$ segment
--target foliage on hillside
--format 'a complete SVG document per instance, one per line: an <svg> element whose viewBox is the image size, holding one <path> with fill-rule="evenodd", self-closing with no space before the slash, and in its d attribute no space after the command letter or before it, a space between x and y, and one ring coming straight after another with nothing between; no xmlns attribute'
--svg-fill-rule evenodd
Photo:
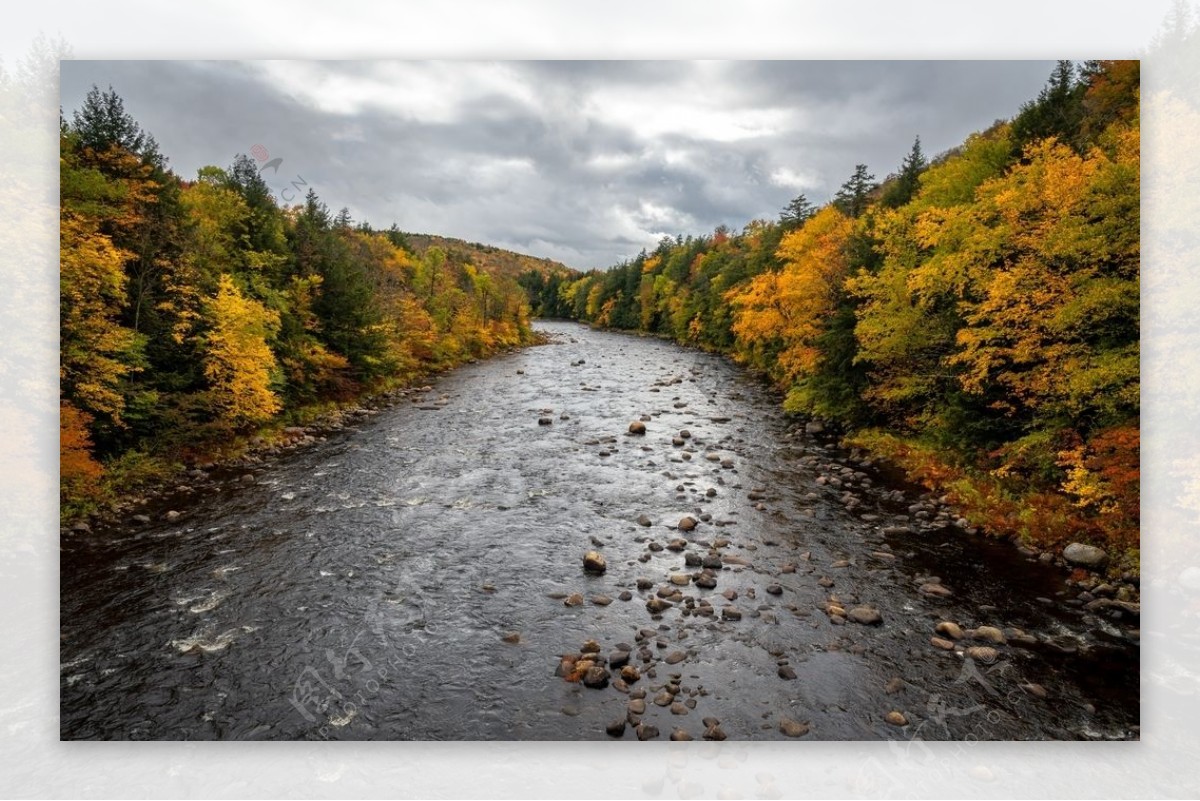
<svg viewBox="0 0 1200 801"><path fill-rule="evenodd" d="M528 303L507 261L517 254L476 261L434 245L414 254L396 229L381 232L352 221L346 209L333 216L311 189L302 205L280 207L251 159L239 155L228 169L204 167L192 181L171 173L153 138L125 112L119 95L93 88L83 108L60 124L61 225L60 381L61 489L67 514L104 499L113 486L144 467L195 457L317 404L339 401L531 340Z"/></svg>
<svg viewBox="0 0 1200 801"><path fill-rule="evenodd" d="M1048 546L1078 536L1125 550L1138 543L1139 293L1139 63L1101 60L1080 66L1060 61L1042 93L1010 120L973 136L928 164L917 141L899 169L879 186L861 163L829 204L818 210L801 195L774 221L752 221L739 234L722 227L709 236L664 238L656 248L609 270L589 272L559 286L557 304L571 316L598 326L663 334L683 343L723 352L770 375L786 393L786 407L863 431L858 440L896 458L935 486L951 487L977 523Z"/></svg>

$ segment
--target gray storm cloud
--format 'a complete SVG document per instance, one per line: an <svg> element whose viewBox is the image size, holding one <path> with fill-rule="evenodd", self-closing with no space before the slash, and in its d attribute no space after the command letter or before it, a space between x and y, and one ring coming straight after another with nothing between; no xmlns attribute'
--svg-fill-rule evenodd
<svg viewBox="0 0 1200 801"><path fill-rule="evenodd" d="M157 138L174 171L189 179L205 164L227 165L259 144L280 161L271 182L282 186L299 178L333 208L348 207L355 218L375 225L482 241L587 268L610 266L656 243L663 234L704 234L723 224L736 229L754 218L772 218L800 191L816 202L825 202L861 161L880 179L896 169L917 134L930 155L959 144L966 135L1016 113L1021 103L1037 95L1054 63L1043 61L958 62L252 62L64 61L60 98L68 118L93 84L116 89L131 114Z"/></svg>

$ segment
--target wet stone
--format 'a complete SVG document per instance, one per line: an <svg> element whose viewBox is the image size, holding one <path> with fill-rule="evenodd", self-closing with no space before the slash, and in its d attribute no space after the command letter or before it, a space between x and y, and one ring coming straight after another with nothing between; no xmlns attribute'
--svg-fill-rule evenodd
<svg viewBox="0 0 1200 801"><path fill-rule="evenodd" d="M803 736L809 732L810 728L808 722L800 722L787 717L780 718L779 729L785 736L792 737L799 737Z"/></svg>
<svg viewBox="0 0 1200 801"><path fill-rule="evenodd" d="M670 735L670 741L691 741L694 739L687 731L680 728L675 728Z"/></svg>
<svg viewBox="0 0 1200 801"><path fill-rule="evenodd" d="M886 721L891 724L897 726L906 726L908 723L907 719L904 714L896 710L891 710L885 717Z"/></svg>
<svg viewBox="0 0 1200 801"><path fill-rule="evenodd" d="M642 723L637 726L636 731L636 735L641 742L659 737L660 733L658 729L653 725Z"/></svg>
<svg viewBox="0 0 1200 801"><path fill-rule="evenodd" d="M988 664L995 662L999 654L995 648L984 646L974 646L966 649L964 653L968 657L976 661Z"/></svg>
<svg viewBox="0 0 1200 801"><path fill-rule="evenodd" d="M846 616L851 621L864 625L878 625L882 623L882 616L879 611L871 607L865 606L857 606L847 611Z"/></svg>
<svg viewBox="0 0 1200 801"><path fill-rule="evenodd" d="M766 592L771 595L781 595L783 590L781 586L777 584L769 584L765 589Z"/></svg>
<svg viewBox="0 0 1200 801"><path fill-rule="evenodd" d="M995 644L1004 644L1006 641L1006 637L1000 629L990 626L979 626L971 632L972 639L985 641Z"/></svg>
<svg viewBox="0 0 1200 801"><path fill-rule="evenodd" d="M601 689L609 685L610 674L608 670L597 665L588 669L584 676L583 681L584 685L593 689Z"/></svg>
<svg viewBox="0 0 1200 801"><path fill-rule="evenodd" d="M789 666L785 665L779 667L777 673L781 679L789 680L793 680L797 678L797 675L794 669Z"/></svg>
<svg viewBox="0 0 1200 801"><path fill-rule="evenodd" d="M934 629L937 633L954 640L962 639L964 636L964 632L958 624L950 621L940 621Z"/></svg>
<svg viewBox="0 0 1200 801"><path fill-rule="evenodd" d="M626 720L623 718L610 722L606 727L606 732L610 737L619 738L623 736L626 728Z"/></svg>

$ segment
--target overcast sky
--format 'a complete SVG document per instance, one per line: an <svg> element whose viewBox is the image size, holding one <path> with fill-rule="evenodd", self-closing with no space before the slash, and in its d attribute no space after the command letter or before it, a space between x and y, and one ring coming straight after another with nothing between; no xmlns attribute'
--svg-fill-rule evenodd
<svg viewBox="0 0 1200 801"><path fill-rule="evenodd" d="M301 197L310 185L333 211L348 206L355 220L478 241L559 260L575 268L608 267L653 245L665 234L706 234L722 223L736 230L754 218L772 218L800 192L823 204L861 161L880 179L896 169L918 134L929 157L960 143L966 135L1016 113L1021 103L1037 95L1054 65L1048 61L962 62L568 62L279 62L63 61L62 105L69 118L93 84L114 87L135 119L156 138L175 172L189 180L204 165L228 166L237 153L253 154L264 166L262 175L283 200Z"/></svg>

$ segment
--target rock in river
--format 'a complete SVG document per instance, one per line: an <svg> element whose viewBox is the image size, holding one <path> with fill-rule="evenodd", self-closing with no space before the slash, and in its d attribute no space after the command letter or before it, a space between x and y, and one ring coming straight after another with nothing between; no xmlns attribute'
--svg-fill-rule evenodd
<svg viewBox="0 0 1200 801"><path fill-rule="evenodd" d="M998 656L998 652L995 648L984 646L976 646L965 649L965 655L973 660L989 664L995 661Z"/></svg>
<svg viewBox="0 0 1200 801"><path fill-rule="evenodd" d="M646 426L644 422L638 421L634 421L630 423L628 430L629 434L634 435L644 435L646 432Z"/></svg>
<svg viewBox="0 0 1200 801"><path fill-rule="evenodd" d="M979 626L971 632L972 638L996 644L1004 644L1006 641L1006 637L1000 629L990 626Z"/></svg>
<svg viewBox="0 0 1200 801"><path fill-rule="evenodd" d="M583 558L584 569L588 572L597 574L601 574L605 572L607 567L605 558L598 551L588 551Z"/></svg>
<svg viewBox="0 0 1200 801"><path fill-rule="evenodd" d="M940 621L934 629L937 633L954 640L963 639L964 633L959 625L951 621Z"/></svg>
<svg viewBox="0 0 1200 801"><path fill-rule="evenodd" d="M1085 567L1099 567L1107 562L1108 557L1105 551L1097 547L1076 542L1068 545L1062 555L1069 563Z"/></svg>
<svg viewBox="0 0 1200 801"><path fill-rule="evenodd" d="M896 710L891 710L885 717L888 723L898 726L906 726L908 722L904 714Z"/></svg>
<svg viewBox="0 0 1200 801"><path fill-rule="evenodd" d="M584 676L583 681L584 685L590 688L597 689L602 689L608 685L610 674L608 670L597 665L588 669Z"/></svg>
<svg viewBox="0 0 1200 801"><path fill-rule="evenodd" d="M682 531L690 531L696 528L697 522L692 516L684 516L678 523L678 528Z"/></svg>
<svg viewBox="0 0 1200 801"><path fill-rule="evenodd" d="M808 733L810 729L807 722L800 722L787 717L780 718L779 729L784 735L790 737L800 737Z"/></svg>
<svg viewBox="0 0 1200 801"><path fill-rule="evenodd" d="M878 625L882 623L882 617L878 610L868 606L857 606L850 609L846 612L846 617L855 622L864 625Z"/></svg>
<svg viewBox="0 0 1200 801"><path fill-rule="evenodd" d="M622 737L625 731L626 726L626 722L624 718L609 723L606 728L606 733L610 736L616 738Z"/></svg>

